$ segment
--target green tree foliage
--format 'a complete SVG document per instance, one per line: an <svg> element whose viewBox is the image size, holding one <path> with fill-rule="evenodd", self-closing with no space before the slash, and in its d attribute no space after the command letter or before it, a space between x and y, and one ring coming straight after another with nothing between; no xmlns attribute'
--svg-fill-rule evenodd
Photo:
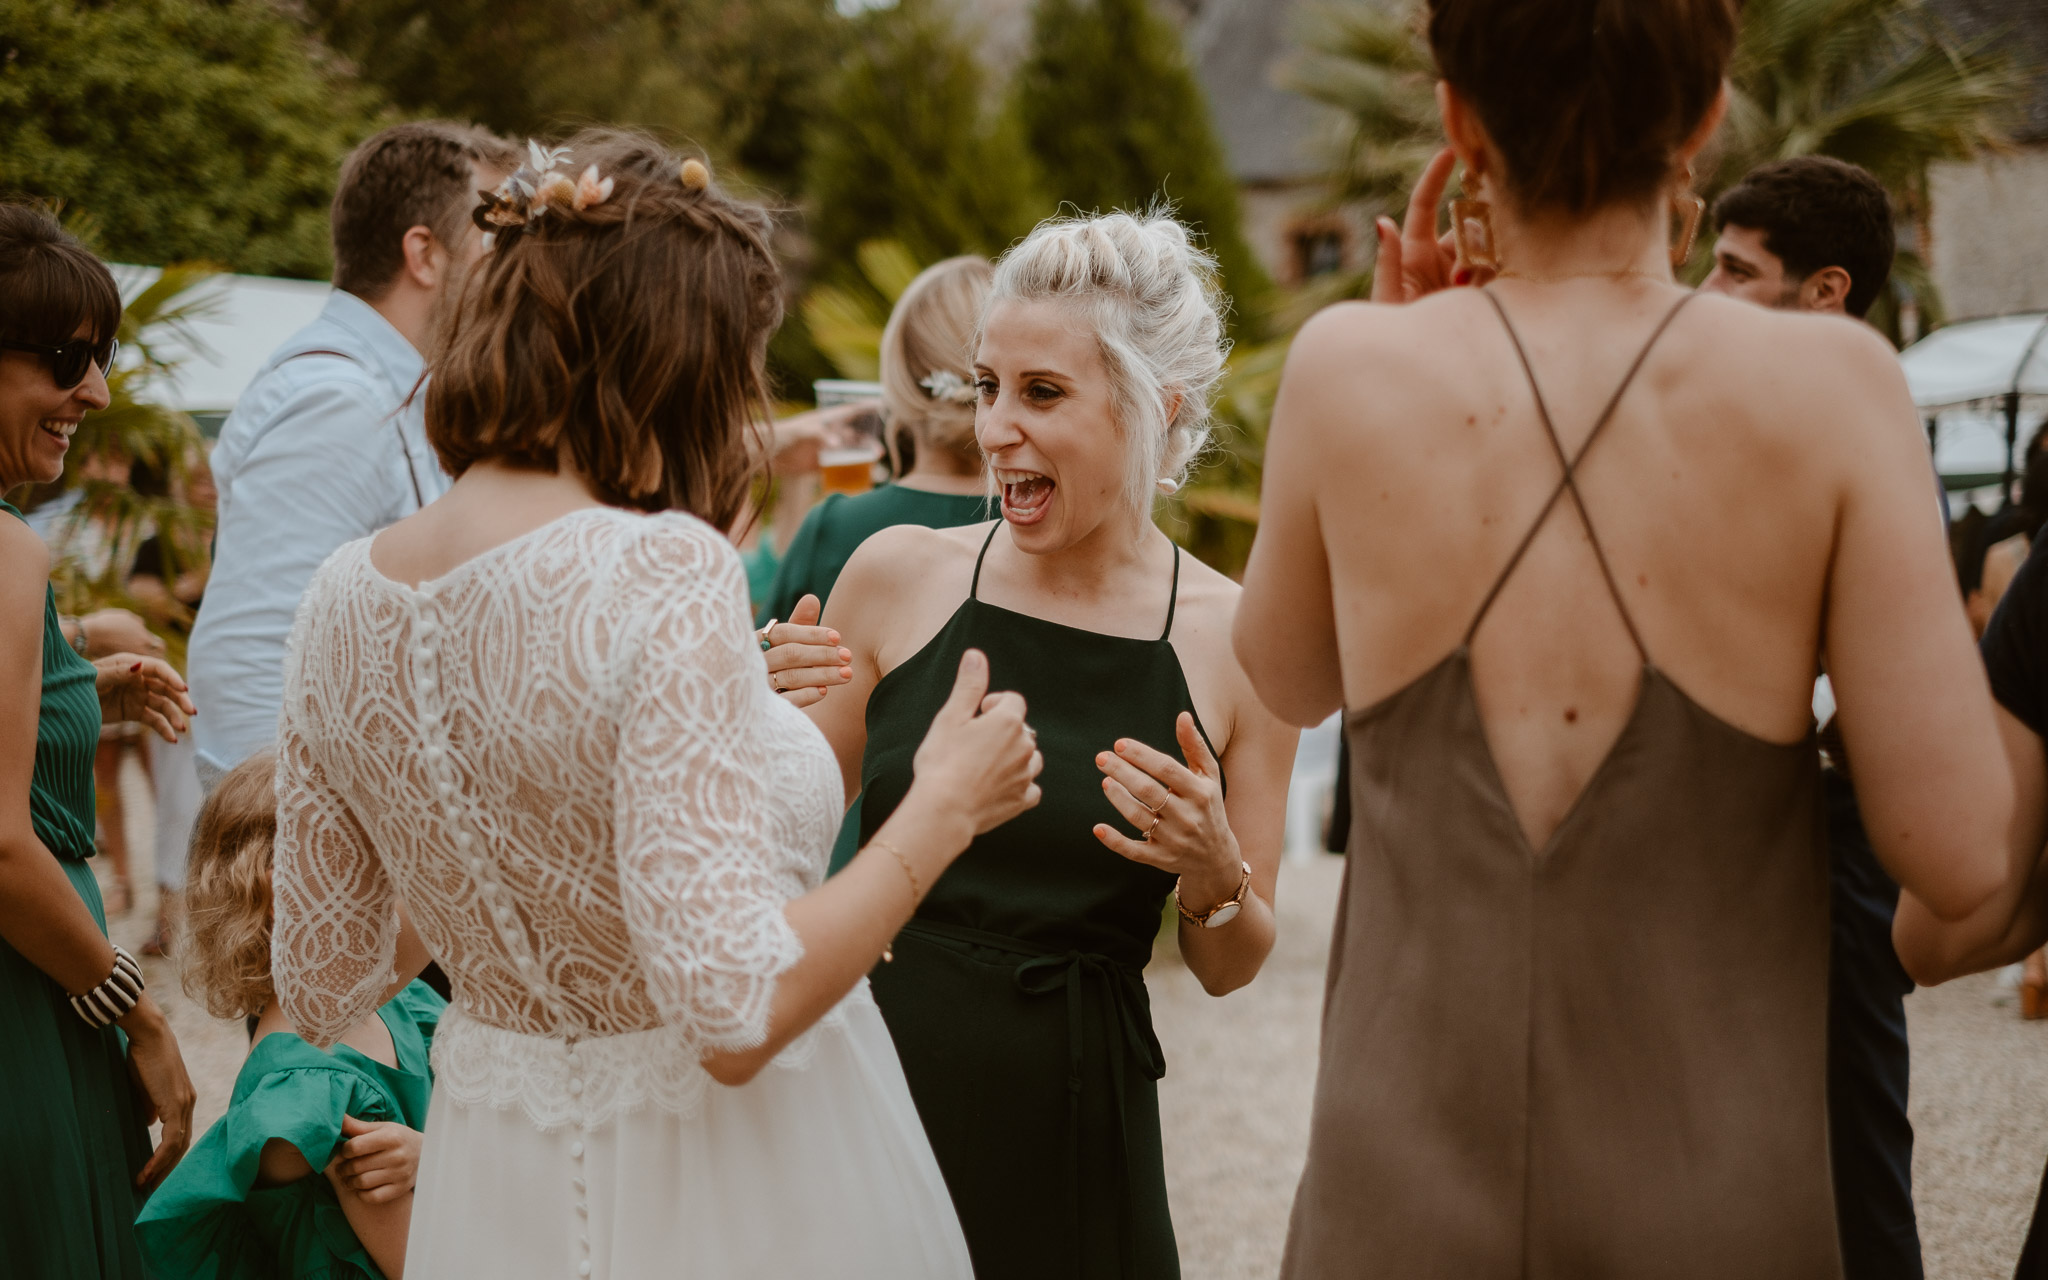
<svg viewBox="0 0 2048 1280"><path fill-rule="evenodd" d="M1806 154L1825 154L1864 166L1886 184L1902 214L1918 223L1925 251L1928 168L1937 160L1964 158L2003 142L2004 120L2026 78L1996 46L1959 44L1922 0L1748 0L1730 80L1733 90L1729 114L1711 152L1712 169L1699 175L1699 191L1709 199L1761 163ZM1384 204L1404 193L1442 138L1433 97L1435 72L1415 0L1343 0L1311 13L1303 29L1306 51L1290 71L1293 88L1344 111L1349 124L1332 164L1330 182L1337 195ZM1894 270L1894 293L1911 293L1928 319L1938 318L1939 304L1919 252L1905 245ZM1881 303L1872 321L1895 329L1896 297ZM1704 274L1710 237L1703 237L1692 274Z"/></svg>
<svg viewBox="0 0 2048 1280"><path fill-rule="evenodd" d="M376 125L376 101L341 74L297 25L265 0L124 0L117 4L82 4L74 0L0 0L0 195L38 197L90 215L99 250L112 258L149 263L207 259L249 273L322 277L329 271L327 210L338 160Z"/></svg>
<svg viewBox="0 0 2048 1280"><path fill-rule="evenodd" d="M1034 168L1013 121L985 108L984 73L970 44L935 0L904 0L894 7L868 12L857 19L853 50L830 84L813 133L807 183L818 276L836 282L861 283L856 261L861 244L894 239L914 261L927 263L960 253L998 254L1053 207L1037 190Z"/></svg>
<svg viewBox="0 0 2048 1280"><path fill-rule="evenodd" d="M545 134L589 121L645 127L704 145L723 163L736 163L759 182L793 193L801 171L807 123L816 109L820 85L842 58L847 25L828 0L540 0L306 0L306 8L329 42L353 59L360 75L410 112L472 119L510 135Z"/></svg>
<svg viewBox="0 0 2048 1280"><path fill-rule="evenodd" d="M1261 312L1270 283L1243 238L1237 188L1214 132L1208 105L1190 67L1178 31L1145 0L1037 0L1030 49L1013 86L1012 103L1051 196L1085 211L1138 210L1162 195L1174 202L1178 216L1203 234L1241 314Z"/></svg>

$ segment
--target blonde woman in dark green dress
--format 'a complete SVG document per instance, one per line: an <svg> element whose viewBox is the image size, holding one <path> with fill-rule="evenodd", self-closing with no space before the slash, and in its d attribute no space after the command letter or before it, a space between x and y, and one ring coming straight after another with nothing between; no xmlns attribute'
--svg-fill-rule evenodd
<svg viewBox="0 0 2048 1280"><path fill-rule="evenodd" d="M132 1225L143 1195L176 1165L188 1142L194 1094L174 1038L130 957L109 943L95 877L86 860L94 854L93 760L102 722L140 721L173 742L193 710L176 673L159 659L124 654L89 664L63 639L48 581L50 554L12 506L0 502L0 767L0 1099L0 1271L39 1280L98 1280L144 1276ZM71 436L85 414L104 407L121 302L108 271L40 210L0 203L0 492L59 478ZM162 1119L162 1139L152 1155L147 1124Z"/></svg>
<svg viewBox="0 0 2048 1280"><path fill-rule="evenodd" d="M1255 977L1274 940L1271 909L1295 734L1260 706L1228 646L1238 587L1177 549L1150 520L1154 494L1176 486L1207 438L1208 395L1222 369L1223 340L1212 266L1171 219L1115 216L1045 223L1000 263L975 356L978 440L1002 489L1002 520L955 529L889 528L869 539L847 565L824 617L853 653L851 664L782 671L834 746L868 838L907 792L916 744L964 650L986 652L994 686L1024 694L1044 759L1042 805L982 835L934 885L870 979L967 1238L979 1280L1178 1276L1178 1261L1165 1187L1156 1082L1166 1068L1141 976L1163 916L1178 897L1180 954L1207 990L1221 996Z"/></svg>

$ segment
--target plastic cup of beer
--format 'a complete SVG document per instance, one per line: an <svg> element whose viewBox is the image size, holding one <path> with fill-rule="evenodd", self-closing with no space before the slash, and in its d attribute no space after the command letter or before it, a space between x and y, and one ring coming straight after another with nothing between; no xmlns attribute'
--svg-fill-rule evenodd
<svg viewBox="0 0 2048 1280"><path fill-rule="evenodd" d="M885 453L880 439L873 435L864 435L858 439L822 449L820 455L820 486L823 494L840 493L855 495L866 492L874 487L876 465ZM837 379L818 379L813 385L817 406L821 409L850 404L879 404L881 395L880 383Z"/></svg>
<svg viewBox="0 0 2048 1280"><path fill-rule="evenodd" d="M875 467L883 452L879 442L865 438L845 446L823 448L820 453L820 487L823 494L841 493L855 496L873 489Z"/></svg>

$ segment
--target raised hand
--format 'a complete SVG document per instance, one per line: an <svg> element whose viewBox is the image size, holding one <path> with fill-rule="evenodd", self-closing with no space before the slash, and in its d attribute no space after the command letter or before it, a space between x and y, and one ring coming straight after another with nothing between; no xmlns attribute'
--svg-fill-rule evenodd
<svg viewBox="0 0 2048 1280"><path fill-rule="evenodd" d="M103 723L141 722L168 742L176 743L197 709L189 698L186 684L173 667L161 659L122 652L96 661L97 675L96 687L102 708Z"/></svg>
<svg viewBox="0 0 2048 1280"><path fill-rule="evenodd" d="M1387 216L1377 219L1378 253L1371 300L1378 303L1404 304L1451 286L1484 285L1493 278L1492 272L1479 268L1462 277L1457 274L1455 240L1451 233L1439 233L1437 211L1456 163L1455 153L1447 147L1433 156L1412 193L1403 224L1399 227Z"/></svg>
<svg viewBox="0 0 2048 1280"><path fill-rule="evenodd" d="M1176 735L1186 764L1133 739L1118 740L1113 751L1096 756L1106 797L1144 837L1134 840L1106 823L1094 826L1094 834L1105 846L1122 856L1191 879L1188 890L1191 901L1207 900L1196 888L1221 886L1215 896L1220 900L1235 891L1241 875L1242 856L1225 809L1220 767L1189 713L1182 712L1176 722Z"/></svg>
<svg viewBox="0 0 2048 1280"><path fill-rule="evenodd" d="M1043 767L1034 732L1025 721L1026 701L1016 692L987 693L989 671L985 654L971 649L962 654L954 690L935 717L912 762L916 788L926 789L931 799L969 817L978 836L1039 803L1040 790L1035 780Z"/></svg>
<svg viewBox="0 0 2048 1280"><path fill-rule="evenodd" d="M766 660L771 688L800 709L822 700L830 686L846 684L852 680L852 651L841 646L838 631L817 626L823 608L817 596L809 593L801 598L788 622L772 621L758 633L767 645Z"/></svg>

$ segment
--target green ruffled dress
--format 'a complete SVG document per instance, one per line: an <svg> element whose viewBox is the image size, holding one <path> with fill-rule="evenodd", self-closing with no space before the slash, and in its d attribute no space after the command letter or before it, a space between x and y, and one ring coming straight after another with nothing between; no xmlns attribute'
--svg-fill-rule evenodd
<svg viewBox="0 0 2048 1280"><path fill-rule="evenodd" d="M384 1280L347 1222L331 1184L321 1173L341 1141L342 1117L397 1122L424 1132L432 1082L428 1060L431 1038L447 1002L417 980L378 1010L392 1037L398 1066L390 1068L342 1044L324 1053L292 1033L270 1033L253 1047L238 1076L227 1113L204 1134L145 1206L136 1228L148 1264L158 1275L186 1280ZM282 1187L255 1187L261 1151L272 1138L286 1140L299 1150L316 1173Z"/></svg>
<svg viewBox="0 0 2048 1280"><path fill-rule="evenodd" d="M90 1029L71 1008L64 990L5 941L0 939L0 1276L56 1280L139 1280L144 1274L132 1227L141 1196L133 1183L150 1151L148 1132L138 1113L125 1061L126 1039L114 1028ZM94 853L95 816L93 764L101 722L94 667L72 651L61 635L53 595L46 591L41 696L29 795L32 830L58 863L104 932L105 922L100 894L88 860ZM4 512L19 518L21 512L1 501Z"/></svg>

